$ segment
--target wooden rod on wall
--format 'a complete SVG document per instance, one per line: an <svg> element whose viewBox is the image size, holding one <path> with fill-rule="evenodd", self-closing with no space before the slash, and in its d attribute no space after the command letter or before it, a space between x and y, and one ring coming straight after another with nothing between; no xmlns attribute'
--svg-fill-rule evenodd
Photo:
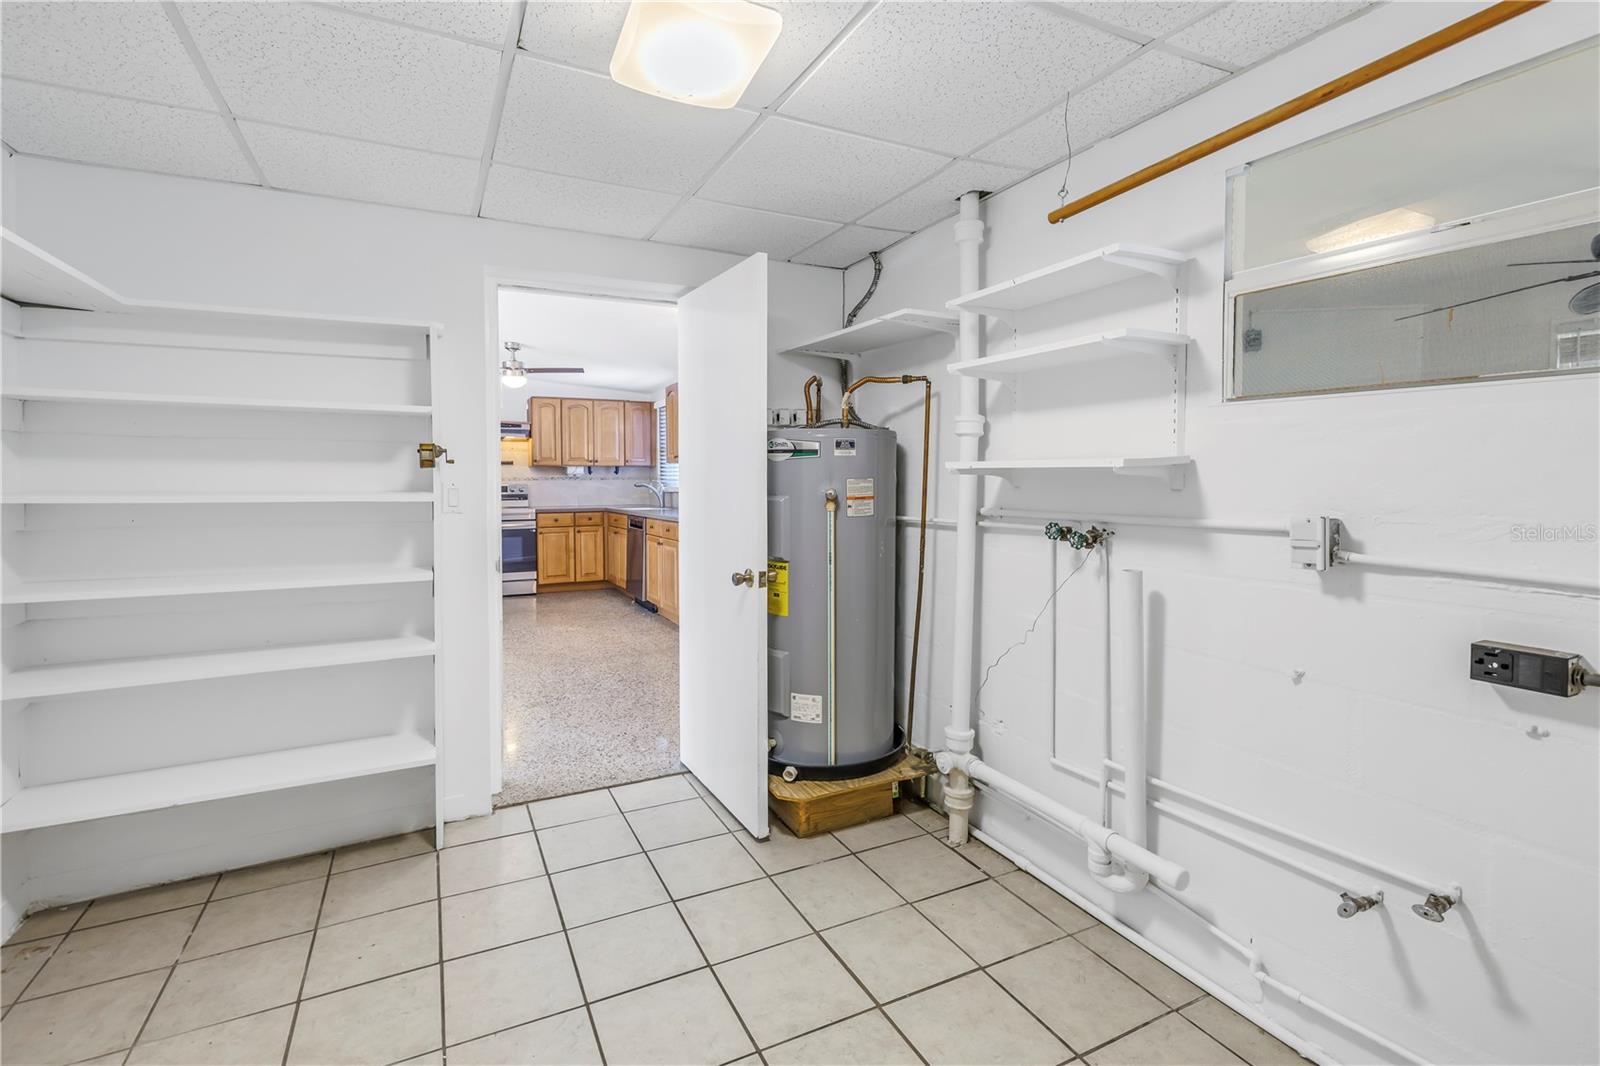
<svg viewBox="0 0 1600 1066"><path fill-rule="evenodd" d="M1543 4L1548 0L1507 0L1493 5L1226 130L1048 213L1048 221L1054 224L1078 214L1333 99L1467 39Z"/></svg>

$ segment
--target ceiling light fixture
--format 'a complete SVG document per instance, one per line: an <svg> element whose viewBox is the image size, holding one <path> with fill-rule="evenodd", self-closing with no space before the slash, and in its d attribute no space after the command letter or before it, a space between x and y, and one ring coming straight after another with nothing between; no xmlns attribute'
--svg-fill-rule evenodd
<svg viewBox="0 0 1600 1066"><path fill-rule="evenodd" d="M503 346L510 354L506 362L500 364L502 386L515 389L525 387L528 374L572 373L584 373L583 367L546 367L530 368L523 365L518 358L517 353L527 346L519 342L507 341Z"/></svg>
<svg viewBox="0 0 1600 1066"><path fill-rule="evenodd" d="M783 22L779 13L744 0L711 0L707 2L679 2L675 0L632 0L609 67L613 81L638 91L697 106L723 109L735 106L775 43Z"/></svg>
<svg viewBox="0 0 1600 1066"><path fill-rule="evenodd" d="M1397 208L1360 219L1322 234L1307 241L1305 246L1313 253L1324 253L1432 228L1436 220L1431 216L1406 208Z"/></svg>

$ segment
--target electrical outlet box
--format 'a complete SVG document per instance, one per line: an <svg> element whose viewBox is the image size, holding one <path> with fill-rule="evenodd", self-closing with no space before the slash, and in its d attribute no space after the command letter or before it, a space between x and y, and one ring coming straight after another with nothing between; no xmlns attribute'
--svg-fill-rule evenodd
<svg viewBox="0 0 1600 1066"><path fill-rule="evenodd" d="M1471 645L1470 677L1475 680L1558 696L1568 697L1577 695L1583 688L1582 658L1578 654L1504 643L1481 641Z"/></svg>
<svg viewBox="0 0 1600 1066"><path fill-rule="evenodd" d="M1325 516L1294 517L1290 522L1291 566L1318 572L1326 571L1334 561L1341 527L1339 520Z"/></svg>

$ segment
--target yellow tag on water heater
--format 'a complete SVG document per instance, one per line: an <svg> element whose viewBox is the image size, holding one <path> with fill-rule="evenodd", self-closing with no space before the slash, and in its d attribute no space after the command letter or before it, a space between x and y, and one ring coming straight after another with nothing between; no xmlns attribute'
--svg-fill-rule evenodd
<svg viewBox="0 0 1600 1066"><path fill-rule="evenodd" d="M769 558L768 567L772 574L768 587L768 615L787 617L789 613L789 562Z"/></svg>

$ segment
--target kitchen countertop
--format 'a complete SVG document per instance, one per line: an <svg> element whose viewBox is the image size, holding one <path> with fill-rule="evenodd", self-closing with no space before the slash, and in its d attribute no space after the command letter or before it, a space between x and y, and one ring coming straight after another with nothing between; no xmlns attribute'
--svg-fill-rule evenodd
<svg viewBox="0 0 1600 1066"><path fill-rule="evenodd" d="M675 508L644 506L592 505L590 506L540 506L535 508L536 513L617 513L674 522L679 522L679 511Z"/></svg>

